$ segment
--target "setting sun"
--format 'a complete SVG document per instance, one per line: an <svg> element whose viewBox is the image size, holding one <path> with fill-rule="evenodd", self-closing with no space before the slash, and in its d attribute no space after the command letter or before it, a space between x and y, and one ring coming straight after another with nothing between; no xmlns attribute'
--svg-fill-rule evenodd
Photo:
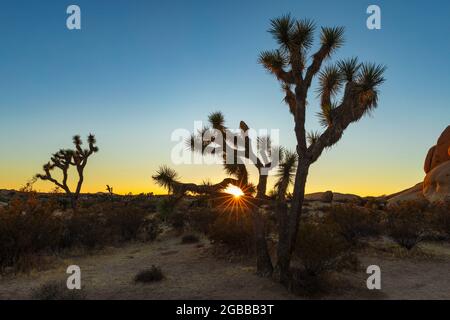
<svg viewBox="0 0 450 320"><path fill-rule="evenodd" d="M232 195L236 198L238 198L243 195L244 195L243 191L238 187L234 185L230 184L229 184L225 190L224 188L224 192Z"/></svg>

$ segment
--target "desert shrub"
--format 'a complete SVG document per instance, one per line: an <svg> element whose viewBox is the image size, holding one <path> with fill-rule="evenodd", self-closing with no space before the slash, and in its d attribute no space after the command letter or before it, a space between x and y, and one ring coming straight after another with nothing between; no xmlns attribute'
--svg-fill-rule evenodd
<svg viewBox="0 0 450 320"><path fill-rule="evenodd" d="M119 242L137 239L144 233L143 240L153 240L160 231L158 220L147 220L145 210L129 206L125 204L104 202L90 206L88 209L80 208L75 211L61 211L57 201L53 199L37 199L36 194L30 193L25 196L13 199L8 207L0 208L0 272L9 267L13 267L17 271L25 271L38 263L40 255L51 254L76 247L92 249Z"/></svg>
<svg viewBox="0 0 450 320"><path fill-rule="evenodd" d="M427 221L425 212L426 210L426 204L421 202L407 201L392 206L388 209L386 219L386 227L389 237L399 245L405 249L410 250L416 246L422 240L427 230Z"/></svg>
<svg viewBox="0 0 450 320"><path fill-rule="evenodd" d="M151 241L155 240L162 230L160 227L160 222L158 219L154 218L146 218L141 225L138 235L138 236L140 240L145 242L147 241Z"/></svg>
<svg viewBox="0 0 450 320"><path fill-rule="evenodd" d="M153 266L149 269L143 270L138 273L134 278L134 282L137 283L147 283L160 281L164 279L164 275L160 267L159 267L152 265Z"/></svg>
<svg viewBox="0 0 450 320"><path fill-rule="evenodd" d="M300 226L294 254L298 260L300 268L294 269L291 288L294 292L298 293L313 294L318 293L328 286L327 280L332 272L341 271L345 269L356 270L359 265L358 259L351 249L351 247L336 230L335 226L325 223L319 223L303 222Z"/></svg>
<svg viewBox="0 0 450 320"><path fill-rule="evenodd" d="M211 209L205 209L193 209L189 210L187 220L188 218L188 223L191 228L197 232L201 233L206 234L208 233L211 226L217 217L217 212Z"/></svg>
<svg viewBox="0 0 450 320"><path fill-rule="evenodd" d="M211 225L208 235L209 239L215 242L226 245L230 249L234 251L239 251L243 253L250 253L254 251L254 231L252 221L249 213L243 212L244 213L222 212L224 213L219 213L216 219Z"/></svg>
<svg viewBox="0 0 450 320"><path fill-rule="evenodd" d="M186 212L177 211L173 213L172 213L167 220L167 224L168 223L176 230L180 232L183 230L186 225L187 221L187 217L185 213Z"/></svg>
<svg viewBox="0 0 450 320"><path fill-rule="evenodd" d="M79 290L72 290L68 289L65 282L52 281L44 284L37 288L33 289L31 295L31 299L36 300L82 300L86 299L85 291Z"/></svg>
<svg viewBox="0 0 450 320"><path fill-rule="evenodd" d="M295 252L295 256L298 258L304 272L309 275L315 276L332 271L340 271L347 268L351 268L355 267L355 258L350 246L340 235L333 226L323 223L311 223L307 222L300 225Z"/></svg>
<svg viewBox="0 0 450 320"><path fill-rule="evenodd" d="M380 210L384 209L385 205L385 201L380 200L374 197L367 197L369 198L365 199L364 207L368 209L376 210Z"/></svg>
<svg viewBox="0 0 450 320"><path fill-rule="evenodd" d="M116 236L118 241L127 241L136 239L143 224L145 218L147 214L147 212L141 209L128 206L122 206L111 210L107 213L105 213L106 222L106 226L110 229L112 234Z"/></svg>
<svg viewBox="0 0 450 320"><path fill-rule="evenodd" d="M178 203L177 199L172 197L165 197L160 200L157 206L157 211L159 214L161 219L165 221L176 211L176 207Z"/></svg>
<svg viewBox="0 0 450 320"><path fill-rule="evenodd" d="M450 240L450 202L442 202L432 205L430 217L432 229L442 234Z"/></svg>
<svg viewBox="0 0 450 320"><path fill-rule="evenodd" d="M193 234L187 234L189 235L184 235L181 240L182 244L187 244L198 243L200 241L198 236L197 236Z"/></svg>
<svg viewBox="0 0 450 320"><path fill-rule="evenodd" d="M12 200L9 206L0 210L0 272L3 268L14 266L20 261L19 269L25 268L30 261L29 256L37 252L45 250L52 251L57 250L58 239L62 231L59 219L52 215L53 208L53 204L48 202L43 205L36 199L34 195L30 195L26 200L16 199Z"/></svg>
<svg viewBox="0 0 450 320"><path fill-rule="evenodd" d="M357 244L358 240L363 237L374 236L379 235L380 225L380 217L376 212L353 205L336 205L331 208L329 213L325 219L328 222L336 225L337 232L351 244L353 245Z"/></svg>
<svg viewBox="0 0 450 320"><path fill-rule="evenodd" d="M63 232L60 239L60 248L67 249L77 247L92 249L102 247L109 239L109 235L106 229L105 222L104 220L100 219L98 213L88 211L80 210L75 212L69 217L65 217L63 221Z"/></svg>

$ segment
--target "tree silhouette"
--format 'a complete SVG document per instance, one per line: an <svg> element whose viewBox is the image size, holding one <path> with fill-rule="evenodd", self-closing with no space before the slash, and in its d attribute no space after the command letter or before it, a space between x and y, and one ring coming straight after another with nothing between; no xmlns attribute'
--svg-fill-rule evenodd
<svg viewBox="0 0 450 320"><path fill-rule="evenodd" d="M97 146L95 146L96 140L94 135L90 134L87 139L88 143L88 149L82 149L82 142L79 135L73 136L73 142L75 146L75 150L69 149L61 149L52 155L50 161L43 165L44 174L37 174L36 178L54 183L58 187L65 191L70 198L72 208L76 209L76 204L81 190L84 179L84 170L88 162L88 158L99 150ZM75 191L71 191L68 185L68 178L70 166L72 166L76 168L78 175L78 180ZM62 179L60 182L52 176L52 172L55 168L60 169L62 173Z"/></svg>
<svg viewBox="0 0 450 320"><path fill-rule="evenodd" d="M251 139L248 135L249 127L244 121L240 121L239 127L240 133L233 132L225 126L225 118L221 112L213 112L208 117L209 126L204 128L199 132L193 134L187 143L191 151L196 151L202 153L213 144L219 145L222 152L223 164L225 172L229 175L237 178L243 188L249 184L248 179L248 171L243 160L253 160L255 166L258 171L257 198L266 199L266 193L268 177L268 169L275 167L278 163L278 158L272 156L272 152L280 152L276 146L271 151L271 142L270 137L260 137L257 142L261 148L259 148L260 154L255 154ZM195 148L196 144L202 148ZM226 160L232 158L232 162ZM239 146L239 141L243 144ZM244 149L239 151L239 148Z"/></svg>
<svg viewBox="0 0 450 320"><path fill-rule="evenodd" d="M322 27L320 31L320 47L309 59L309 53L314 41L315 24L311 19L297 20L288 15L271 20L271 25L269 31L278 44L278 49L271 51L264 51L260 53L259 62L272 74L277 78L280 83L285 96L284 100L293 116L295 125L295 132L297 143L296 150L298 157L294 186L292 204L289 211L287 205L279 213L279 228L278 259L276 267L276 276L283 284L288 284L290 276L290 260L297 236L304 197L306 181L310 167L320 156L325 148L329 148L341 139L344 131L350 124L357 121L377 107L378 97L378 88L384 81L385 66L368 63L360 64L356 58L339 61L322 68L324 61L330 58L336 50L344 44L344 27ZM305 129L305 116L307 105L307 97L313 79L317 74L319 78L319 84L318 93L320 97L320 105L319 120L324 129L321 133L307 133Z"/></svg>

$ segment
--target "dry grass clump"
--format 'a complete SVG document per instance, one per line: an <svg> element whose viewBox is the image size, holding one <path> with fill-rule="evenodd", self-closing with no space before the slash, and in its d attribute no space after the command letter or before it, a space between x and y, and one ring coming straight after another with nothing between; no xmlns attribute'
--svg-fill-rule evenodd
<svg viewBox="0 0 450 320"><path fill-rule="evenodd" d="M31 299L36 300L82 300L86 299L86 295L84 291L75 289L73 290L68 289L65 282L52 281L44 284L39 287L32 290Z"/></svg>
<svg viewBox="0 0 450 320"><path fill-rule="evenodd" d="M200 241L199 237L193 234L183 235L181 242L183 244L189 244L198 243Z"/></svg>
<svg viewBox="0 0 450 320"><path fill-rule="evenodd" d="M146 283L157 282L163 280L165 277L160 267L158 267L154 265L149 269L146 269L139 272L134 278L134 282L137 283Z"/></svg>

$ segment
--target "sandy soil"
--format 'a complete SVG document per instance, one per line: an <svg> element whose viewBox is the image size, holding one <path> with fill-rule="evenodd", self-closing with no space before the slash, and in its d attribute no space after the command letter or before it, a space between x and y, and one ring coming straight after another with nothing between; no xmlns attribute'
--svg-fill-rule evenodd
<svg viewBox="0 0 450 320"><path fill-rule="evenodd" d="M29 299L31 290L50 280L66 280L66 266L73 264L80 265L82 272L82 285L89 299L296 299L300 298L289 293L280 285L270 280L257 277L252 261L239 261L231 262L224 258L219 258L213 254L209 243L204 239L201 244L181 244L180 239L172 236L149 244L135 243L119 248L108 248L98 254L60 259L48 271L36 271L26 275L6 276L0 279L0 299ZM382 272L382 291L371 291L366 288L366 275L364 270L344 276L341 287L334 294L322 298L337 299L450 299L450 246L426 245L423 250L429 255L425 257L408 257L401 259L384 252L367 252L361 256L362 266L373 264L380 265ZM154 264L160 266L166 276L165 281L149 284L135 284L132 279L137 273Z"/></svg>

